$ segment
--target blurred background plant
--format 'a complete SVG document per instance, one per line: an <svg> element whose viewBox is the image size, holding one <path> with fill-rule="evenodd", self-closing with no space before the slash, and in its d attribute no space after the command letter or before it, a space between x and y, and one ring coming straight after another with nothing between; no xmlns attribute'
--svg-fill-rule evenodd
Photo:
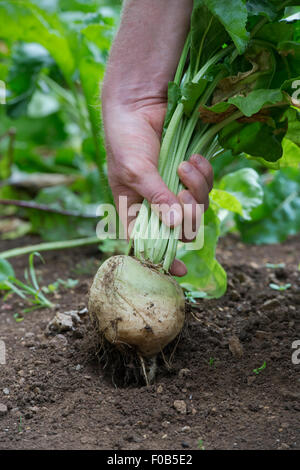
<svg viewBox="0 0 300 470"><path fill-rule="evenodd" d="M105 151L101 121L100 88L111 43L119 23L121 4L120 0L57 0L5 1L0 2L0 79L6 86L6 104L0 104L0 238L12 239L28 234L38 235L45 243L87 238L92 243L96 243L95 228L98 221L95 210L100 203L112 201L106 175ZM220 233L239 232L242 240L248 243L274 243L283 241L290 235L300 232L300 119L298 110L293 109L293 121L283 143L283 157L268 169L243 154L238 158L229 152L214 161L215 187L211 196L211 207L207 215L207 242L199 258L196 252L190 252L184 257L190 268L190 277L185 280L186 287L193 292L198 289L203 297L217 297L223 294L225 274L221 267L214 264L216 244ZM297 73L300 77L300 7L287 8L286 15L294 26L294 42L298 43L299 60L293 62L293 67L298 63Z"/></svg>
<svg viewBox="0 0 300 470"><path fill-rule="evenodd" d="M0 190L1 232L3 238L11 238L30 232L36 233L46 240L58 240L95 235L96 207L100 202L109 202L111 198L106 176L105 153L101 125L100 86L110 45L118 23L120 14L120 1L53 0L29 1L0 1L0 78L6 85L6 105L0 105ZM17 201L30 201L32 207L18 207ZM33 208L47 205L52 211ZM76 214L69 221L67 212ZM14 205L7 205L11 199L16 201ZM80 216L84 216L83 224Z"/></svg>

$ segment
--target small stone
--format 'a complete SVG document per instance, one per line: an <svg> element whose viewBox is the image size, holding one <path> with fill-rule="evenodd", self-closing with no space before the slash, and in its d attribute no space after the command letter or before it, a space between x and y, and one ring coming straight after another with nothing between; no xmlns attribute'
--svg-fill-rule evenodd
<svg viewBox="0 0 300 470"><path fill-rule="evenodd" d="M62 334L58 334L49 341L50 344L54 347L59 349L67 346L68 342L67 338L63 335Z"/></svg>
<svg viewBox="0 0 300 470"><path fill-rule="evenodd" d="M91 438L90 438L87 436L83 436L81 439L81 443L84 444L90 444L91 442Z"/></svg>
<svg viewBox="0 0 300 470"><path fill-rule="evenodd" d="M162 392L163 394L163 389L162 385L159 385L157 388L157 393L161 394Z"/></svg>
<svg viewBox="0 0 300 470"><path fill-rule="evenodd" d="M178 374L178 375L180 378L187 377L191 376L191 372L188 368L184 368L180 370Z"/></svg>
<svg viewBox="0 0 300 470"><path fill-rule="evenodd" d="M232 290L229 295L231 300L235 301L239 301L241 298L239 294L236 290Z"/></svg>
<svg viewBox="0 0 300 470"><path fill-rule="evenodd" d="M170 422L168 421L163 421L162 423L162 427L167 428L170 424Z"/></svg>
<svg viewBox="0 0 300 470"><path fill-rule="evenodd" d="M175 400L173 404L174 408L181 414L186 414L187 410L187 406L184 400Z"/></svg>
<svg viewBox="0 0 300 470"><path fill-rule="evenodd" d="M289 445L285 443L281 443L280 447L278 448L282 450L286 450L290 449L290 446Z"/></svg>
<svg viewBox="0 0 300 470"><path fill-rule="evenodd" d="M3 391L3 392L5 395L9 395L10 393L9 389L8 388L4 388Z"/></svg>
<svg viewBox="0 0 300 470"><path fill-rule="evenodd" d="M80 315L84 315L88 313L88 311L87 307L85 307L83 308L77 312L79 316Z"/></svg>
<svg viewBox="0 0 300 470"><path fill-rule="evenodd" d="M181 444L183 448L189 448L190 446L188 443L184 442L181 443Z"/></svg>
<svg viewBox="0 0 300 470"><path fill-rule="evenodd" d="M40 409L36 406L31 406L33 407L29 407L29 410L34 414L36 414L39 410Z"/></svg>
<svg viewBox="0 0 300 470"><path fill-rule="evenodd" d="M4 416L7 413L8 409L6 405L1 403L0 404L0 416Z"/></svg>
<svg viewBox="0 0 300 470"><path fill-rule="evenodd" d="M256 338L262 341L270 338L270 333L264 331L258 330L257 330L255 334Z"/></svg>
<svg viewBox="0 0 300 470"><path fill-rule="evenodd" d="M46 332L49 334L54 333L59 333L72 330L73 328L73 319L71 315L57 312L55 316L48 324L46 328Z"/></svg>
<svg viewBox="0 0 300 470"><path fill-rule="evenodd" d="M233 356L239 358L241 358L243 355L243 348L238 337L235 335L229 338L229 349Z"/></svg>
<svg viewBox="0 0 300 470"><path fill-rule="evenodd" d="M251 412L258 412L259 410L259 406L255 404L250 404L249 403L248 408Z"/></svg>
<svg viewBox="0 0 300 470"><path fill-rule="evenodd" d="M295 401L300 401L300 393L298 392L294 392L286 390L281 390L280 393L282 397L288 400Z"/></svg>
<svg viewBox="0 0 300 470"><path fill-rule="evenodd" d="M290 427L289 423L285 422L281 424L281 428L286 429Z"/></svg>
<svg viewBox="0 0 300 470"><path fill-rule="evenodd" d="M81 321L81 320L78 314L78 311L72 310L73 311L68 311L64 312L64 315L70 315L75 325L82 322Z"/></svg>
<svg viewBox="0 0 300 470"><path fill-rule="evenodd" d="M82 366L79 364L78 363L75 367L76 372L77 371L81 370Z"/></svg>
<svg viewBox="0 0 300 470"><path fill-rule="evenodd" d="M238 279L238 281L241 283L243 283L247 281L247 276L241 271L239 272L234 276Z"/></svg>
<svg viewBox="0 0 300 470"><path fill-rule="evenodd" d="M276 299L275 298L266 301L262 304L261 309L265 311L269 311L277 308L280 307L280 302Z"/></svg>
<svg viewBox="0 0 300 470"><path fill-rule="evenodd" d="M248 377L247 378L247 383L248 385L252 385L256 379L256 376L250 376Z"/></svg>
<svg viewBox="0 0 300 470"><path fill-rule="evenodd" d="M31 339L34 338L35 334L32 332L28 332L25 334L25 338L29 339L30 337Z"/></svg>
<svg viewBox="0 0 300 470"><path fill-rule="evenodd" d="M185 426L180 430L183 432L189 432L191 429L191 427L189 426Z"/></svg>
<svg viewBox="0 0 300 470"><path fill-rule="evenodd" d="M19 418L21 415L21 413L18 407L11 409L10 413L17 418Z"/></svg>

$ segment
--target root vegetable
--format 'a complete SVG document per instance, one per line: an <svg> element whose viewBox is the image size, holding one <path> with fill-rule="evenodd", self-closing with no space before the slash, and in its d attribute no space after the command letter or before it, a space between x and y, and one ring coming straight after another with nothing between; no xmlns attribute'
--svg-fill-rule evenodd
<svg viewBox="0 0 300 470"><path fill-rule="evenodd" d="M168 86L168 105L164 123L158 166L158 170L170 191L177 195L183 188L177 172L180 163L199 153L209 160L219 158L229 150L233 156L246 155L270 167L283 157L282 143L291 122L295 122L299 105L295 92L298 77L296 20L287 17L287 6L295 5L293 0L282 1L268 0L268 15L263 2L257 2L250 8L246 0L195 0L191 21L191 27L173 80ZM102 265L97 274L91 289L89 307L90 311L97 319L101 331L107 340L119 346L126 344L132 346L144 357L154 356L178 335L184 323L184 295L176 281L168 273L176 255L181 232L180 227L168 229L150 205L148 199L144 201L131 234L135 258L121 256L111 258ZM204 278L216 279L212 270L207 277L206 266L215 266L215 249L209 249L212 243L210 230L205 230L209 245L199 256L205 260ZM224 291L226 284L225 274L216 292ZM284 35L277 46L274 36ZM214 234L220 230L215 223ZM288 139L295 139L290 131Z"/></svg>
<svg viewBox="0 0 300 470"><path fill-rule="evenodd" d="M90 315L94 316L98 321L99 329L107 340L119 347L125 344L131 346L144 357L151 357L158 353L179 334L183 326L185 315L184 311L185 301L183 291L176 281L169 275L164 274L153 268L131 257L121 255L112 257L104 262L97 272L90 291L89 306Z"/></svg>

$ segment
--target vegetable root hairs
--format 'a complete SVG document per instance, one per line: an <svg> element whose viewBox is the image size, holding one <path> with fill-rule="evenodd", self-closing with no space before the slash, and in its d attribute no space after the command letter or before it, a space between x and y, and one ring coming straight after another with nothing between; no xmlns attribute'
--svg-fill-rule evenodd
<svg viewBox="0 0 300 470"><path fill-rule="evenodd" d="M156 356L152 358L144 358L131 347L123 344L121 349L119 349L105 339L104 335L99 330L98 322L92 317L85 335L83 350L84 356L84 362L87 364L95 364L95 357L98 370L104 372L105 377L116 387L145 386L151 386L162 376L175 373L174 365L176 358L176 352L182 341L188 340L189 336L189 325L187 321L179 336L162 351Z"/></svg>

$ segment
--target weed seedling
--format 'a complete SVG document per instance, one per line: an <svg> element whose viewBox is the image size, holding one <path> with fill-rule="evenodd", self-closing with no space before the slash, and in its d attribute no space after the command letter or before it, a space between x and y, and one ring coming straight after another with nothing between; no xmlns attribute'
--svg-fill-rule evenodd
<svg viewBox="0 0 300 470"><path fill-rule="evenodd" d="M42 291L47 294L52 293L59 289L60 285L61 286L65 288L71 288L75 287L78 283L80 281L69 278L65 281L59 278L58 277L57 281L47 286L42 287Z"/></svg>
<svg viewBox="0 0 300 470"><path fill-rule="evenodd" d="M24 272L25 279L27 283L21 281L12 276L9 277L5 282L6 286L21 298L33 306L22 311L26 313L35 309L47 307L48 308L53 308L54 304L47 299L39 286L37 281L36 274L34 266L34 256L38 256L44 261L41 255L37 252L32 252L29 257L29 269Z"/></svg>
<svg viewBox="0 0 300 470"><path fill-rule="evenodd" d="M199 450L205 450L205 449L204 445L203 440L200 439L198 442L198 445L197 446Z"/></svg>
<svg viewBox="0 0 300 470"><path fill-rule="evenodd" d="M285 268L285 263L271 264L273 263L268 263L267 262L266 267L272 269L276 269Z"/></svg>
<svg viewBox="0 0 300 470"><path fill-rule="evenodd" d="M209 361L209 366L211 367L215 365L215 360L217 359L213 358L210 358Z"/></svg>
<svg viewBox="0 0 300 470"><path fill-rule="evenodd" d="M279 291L284 291L288 290L291 286L291 284L290 283L283 285L279 285L272 283L268 286L271 288L271 289Z"/></svg>
<svg viewBox="0 0 300 470"><path fill-rule="evenodd" d="M18 313L15 313L13 316L16 322L18 323L23 321L24 319L25 318Z"/></svg>
<svg viewBox="0 0 300 470"><path fill-rule="evenodd" d="M193 291L186 291L185 294L186 299L190 301L192 303L197 304L196 299L200 299L205 297L205 294L203 292Z"/></svg>
<svg viewBox="0 0 300 470"><path fill-rule="evenodd" d="M262 366L258 368L253 370L253 372L257 375L259 375L262 370L266 369L267 363L266 365L266 361L265 361Z"/></svg>

